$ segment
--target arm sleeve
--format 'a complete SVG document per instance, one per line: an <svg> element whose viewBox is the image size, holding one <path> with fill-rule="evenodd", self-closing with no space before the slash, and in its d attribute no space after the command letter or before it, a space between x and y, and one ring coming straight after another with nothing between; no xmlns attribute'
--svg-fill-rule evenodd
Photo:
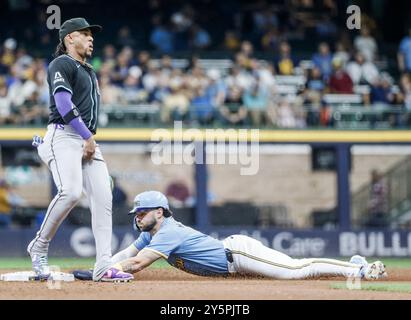
<svg viewBox="0 0 411 320"><path fill-rule="evenodd" d="M77 72L76 66L71 63L64 58L60 58L53 61L50 65L48 69L49 78L51 91L54 96L57 91L64 90L72 94L73 94L72 84L74 76L74 72Z"/></svg>
<svg viewBox="0 0 411 320"><path fill-rule="evenodd" d="M71 100L72 95L66 91L59 91L54 94L57 109L63 118L74 106ZM89 139L93 135L90 131L86 126L82 120L81 115L71 120L69 124L73 127L80 136L85 140Z"/></svg>

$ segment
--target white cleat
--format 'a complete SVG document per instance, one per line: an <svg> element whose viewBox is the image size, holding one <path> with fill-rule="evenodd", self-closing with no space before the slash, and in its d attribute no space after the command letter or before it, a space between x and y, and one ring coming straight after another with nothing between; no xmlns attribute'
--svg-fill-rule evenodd
<svg viewBox="0 0 411 320"><path fill-rule="evenodd" d="M32 254L34 255L29 255L31 256L32 264L32 268L39 280L47 280L51 274L50 269L48 265L48 259L47 255Z"/></svg>
<svg viewBox="0 0 411 320"><path fill-rule="evenodd" d="M367 266L364 273L364 278L367 280L375 280L387 277L387 273L385 267L385 265L380 261L375 261Z"/></svg>

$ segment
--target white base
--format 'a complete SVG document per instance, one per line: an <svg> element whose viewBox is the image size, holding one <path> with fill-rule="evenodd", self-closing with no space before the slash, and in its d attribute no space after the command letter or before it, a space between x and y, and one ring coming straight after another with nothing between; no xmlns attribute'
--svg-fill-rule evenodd
<svg viewBox="0 0 411 320"><path fill-rule="evenodd" d="M35 281L40 281L40 280L33 271L21 271L23 272L18 272L3 274L0 275L0 281L16 281L20 282ZM52 281L73 282L75 279L73 274L72 274L60 272L51 272L51 274L47 281Z"/></svg>

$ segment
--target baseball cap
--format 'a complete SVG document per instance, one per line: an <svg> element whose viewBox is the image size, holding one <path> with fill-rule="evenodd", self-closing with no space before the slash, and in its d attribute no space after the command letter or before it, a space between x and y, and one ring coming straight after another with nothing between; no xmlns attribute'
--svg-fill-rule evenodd
<svg viewBox="0 0 411 320"><path fill-rule="evenodd" d="M69 34L75 31L78 31L89 28L93 33L100 32L103 28L99 25L90 25L86 20L86 19L80 17L78 18L73 18L66 21L61 25L59 32L59 37L60 41L63 41L64 37Z"/></svg>
<svg viewBox="0 0 411 320"><path fill-rule="evenodd" d="M137 195L134 200L134 205L133 209L128 214L135 214L142 211L149 209L162 208L170 212L169 205L168 201L165 195L158 191L147 191Z"/></svg>

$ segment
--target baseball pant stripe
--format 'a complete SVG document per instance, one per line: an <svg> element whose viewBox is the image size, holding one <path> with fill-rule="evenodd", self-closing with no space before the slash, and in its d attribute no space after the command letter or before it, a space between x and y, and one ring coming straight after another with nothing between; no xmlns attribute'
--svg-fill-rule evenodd
<svg viewBox="0 0 411 320"><path fill-rule="evenodd" d="M316 263L318 264L320 263L334 265L344 267L349 267L360 268L360 266L344 262L340 261L342 262L326 259L314 259L307 263L296 266L290 266L273 262L259 257L254 256L244 252L230 250L234 254L238 254L254 260L268 264L276 267L283 268L291 270L297 270L302 269Z"/></svg>

